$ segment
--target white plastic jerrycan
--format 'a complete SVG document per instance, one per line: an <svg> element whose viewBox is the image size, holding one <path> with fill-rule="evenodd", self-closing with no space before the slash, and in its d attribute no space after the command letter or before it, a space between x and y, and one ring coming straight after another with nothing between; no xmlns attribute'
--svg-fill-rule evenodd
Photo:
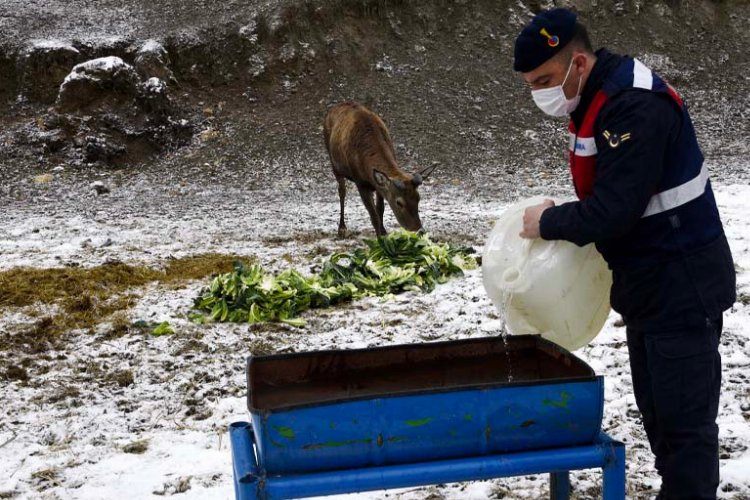
<svg viewBox="0 0 750 500"><path fill-rule="evenodd" d="M484 286L491 300L505 318L507 327L512 334L538 334L571 351L586 345L601 331L610 311L609 295L612 278L606 263L593 244L581 247L566 241L529 240L520 237L524 208L543 202L545 198L535 197L513 204L498 219L485 246L482 259L482 270Z"/></svg>

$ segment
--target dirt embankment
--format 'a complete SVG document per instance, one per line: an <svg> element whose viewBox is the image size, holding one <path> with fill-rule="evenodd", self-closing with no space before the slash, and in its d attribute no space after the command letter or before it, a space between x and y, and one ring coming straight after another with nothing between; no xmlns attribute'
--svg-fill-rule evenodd
<svg viewBox="0 0 750 500"><path fill-rule="evenodd" d="M492 194L496 185L564 184L561 123L542 116L531 104L527 92L511 69L513 37L534 11L553 5L548 2L383 0L340 0L280 2L235 1L209 8L200 1L124 2L104 2L94 10L84 2L46 2L44 7L11 2L0 8L5 31L0 57L2 98L0 176L5 185L0 196L25 201L41 188L27 181L33 175L66 168L59 182L87 182L93 174L116 172L119 180L150 172L184 173L184 182L223 182L217 172L242 173L246 189L286 186L302 173L312 193L329 178L320 138L320 120L328 104L352 98L370 105L384 116L397 143L397 154L407 166L439 163L438 181L459 184L479 194ZM663 2L615 1L561 2L577 9L590 28L596 44L638 56L662 74L688 97L708 159L726 164L725 175L744 174L731 169L746 149L743 138L748 135L748 60L743 33L750 16L749 2L696 0ZM91 69L91 59L114 58L126 68L116 75Z"/></svg>

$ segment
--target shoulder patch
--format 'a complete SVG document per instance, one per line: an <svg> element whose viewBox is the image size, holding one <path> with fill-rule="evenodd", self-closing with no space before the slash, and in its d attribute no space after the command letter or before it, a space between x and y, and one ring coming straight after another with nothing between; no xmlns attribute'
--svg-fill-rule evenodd
<svg viewBox="0 0 750 500"><path fill-rule="evenodd" d="M609 132L608 130L604 130L602 134L605 139L611 148L615 148L619 147L623 143L631 138L631 133L629 132L624 133L620 134Z"/></svg>

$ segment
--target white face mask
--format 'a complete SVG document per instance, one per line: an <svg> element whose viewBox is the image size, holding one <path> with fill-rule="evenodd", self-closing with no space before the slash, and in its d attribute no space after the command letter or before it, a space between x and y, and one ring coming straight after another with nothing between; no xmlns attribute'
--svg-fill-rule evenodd
<svg viewBox="0 0 750 500"><path fill-rule="evenodd" d="M573 61L572 59L562 84L554 87L536 90L532 90L532 97L536 105L546 114L557 117L561 117L571 113L575 110L580 100L580 89L582 78L582 74L579 78L579 84L577 94L569 100L565 95L563 88L572 67Z"/></svg>

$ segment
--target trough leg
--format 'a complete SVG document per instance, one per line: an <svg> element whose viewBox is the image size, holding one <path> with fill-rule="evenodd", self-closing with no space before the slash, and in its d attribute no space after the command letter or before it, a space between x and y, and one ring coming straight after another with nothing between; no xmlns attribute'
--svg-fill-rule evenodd
<svg viewBox="0 0 750 500"><path fill-rule="evenodd" d="M625 448L623 443L611 443L611 448L612 452L603 469L603 500L624 500L626 487L625 460Z"/></svg>
<svg viewBox="0 0 750 500"><path fill-rule="evenodd" d="M259 479L259 471L254 452L252 430L250 423L246 422L234 422L229 429L233 468L233 476L235 496L235 500L258 500L265 499L265 482Z"/></svg>
<svg viewBox="0 0 750 500"><path fill-rule="evenodd" d="M550 473L550 500L569 500L570 486L569 471L563 471L561 472L554 472Z"/></svg>

